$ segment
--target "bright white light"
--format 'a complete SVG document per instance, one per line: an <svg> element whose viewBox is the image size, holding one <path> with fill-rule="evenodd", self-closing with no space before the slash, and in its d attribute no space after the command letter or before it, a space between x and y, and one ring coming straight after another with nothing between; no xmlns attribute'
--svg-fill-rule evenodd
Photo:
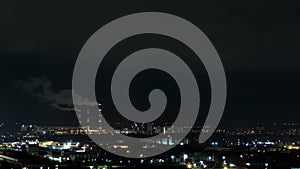
<svg viewBox="0 0 300 169"><path fill-rule="evenodd" d="M184 154L183 157L184 160L188 159L188 155L186 154Z"/></svg>
<svg viewBox="0 0 300 169"><path fill-rule="evenodd" d="M230 162L229 167L236 167L236 165L235 165L231 163Z"/></svg>
<svg viewBox="0 0 300 169"><path fill-rule="evenodd" d="M269 164L267 163L265 163L265 165L267 168Z"/></svg>

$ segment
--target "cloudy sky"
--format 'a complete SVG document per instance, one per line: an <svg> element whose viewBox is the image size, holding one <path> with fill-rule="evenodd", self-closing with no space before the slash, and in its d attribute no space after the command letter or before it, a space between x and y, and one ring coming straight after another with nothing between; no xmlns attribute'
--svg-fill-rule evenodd
<svg viewBox="0 0 300 169"><path fill-rule="evenodd" d="M275 122L292 121L299 122L300 116L299 106L300 90L300 54L299 50L300 38L300 2L296 0L262 0L240 1L236 0L224 1L187 2L179 1L134 1L126 2L112 1L108 2L92 1L85 2L81 1L28 1L6 0L0 2L0 78L0 120L6 122L19 122L45 124L73 125L77 123L75 114L72 108L71 92L72 76L74 65L79 52L86 41L94 32L110 21L122 16L138 12L153 11L165 12L179 16L197 25L209 38L217 50L223 63L226 72L228 87L228 98L226 108L221 122L222 126L238 127L248 125L254 122ZM147 43L153 42L150 39Z"/></svg>

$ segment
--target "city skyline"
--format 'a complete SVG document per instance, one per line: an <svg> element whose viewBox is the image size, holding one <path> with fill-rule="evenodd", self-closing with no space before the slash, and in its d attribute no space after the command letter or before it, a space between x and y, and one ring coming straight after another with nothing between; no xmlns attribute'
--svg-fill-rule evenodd
<svg viewBox="0 0 300 169"><path fill-rule="evenodd" d="M137 0L125 1L47 1L41 2L33 0L25 1L0 1L0 169L71 169L152 168L193 169L214 168L227 169L231 168L242 169L300 169L300 79L300 59L299 55L300 33L300 1L295 0L197 1L141 1Z"/></svg>

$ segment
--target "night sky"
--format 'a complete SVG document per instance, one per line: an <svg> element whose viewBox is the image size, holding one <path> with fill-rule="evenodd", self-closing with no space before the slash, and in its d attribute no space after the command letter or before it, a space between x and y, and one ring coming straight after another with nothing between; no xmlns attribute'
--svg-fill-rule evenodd
<svg viewBox="0 0 300 169"><path fill-rule="evenodd" d="M227 103L220 127L241 127L250 125L255 122L300 122L299 100L300 94L300 1L282 0L259 0L241 1L237 0L221 1L146 1L112 1L108 2L92 1L27 1L5 0L0 2L0 121L7 123L13 123L17 122L56 125L77 125L75 113L72 109L71 91L73 69L77 57L83 45L93 33L107 23L122 16L138 12L156 11L174 14L191 22L197 26L207 35L220 55L226 73L228 89ZM114 53L121 55L121 50ZM199 76L206 71L201 71ZM148 37L142 37L145 41ZM144 43L154 42L150 40Z"/></svg>

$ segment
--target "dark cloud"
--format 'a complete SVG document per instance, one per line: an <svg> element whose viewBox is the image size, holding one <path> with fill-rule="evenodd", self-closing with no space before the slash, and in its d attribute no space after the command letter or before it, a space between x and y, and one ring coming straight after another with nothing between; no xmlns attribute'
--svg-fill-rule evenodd
<svg viewBox="0 0 300 169"><path fill-rule="evenodd" d="M20 80L15 83L16 86L21 88L23 92L28 94L37 99L39 102L47 104L59 110L64 111L74 111L72 100L72 91L68 89L58 91L58 92L53 91L52 84L52 83L46 76L38 78L39 77L33 77L27 80Z"/></svg>
<svg viewBox="0 0 300 169"><path fill-rule="evenodd" d="M45 77L31 77L30 79L26 80L20 80L15 83L15 86L21 88L23 92L30 95L36 99L41 103L44 103L49 105L56 109L60 110L61 111L74 111L74 107L72 97L72 90L70 89L63 89L56 92L53 90L52 83L48 78L44 76ZM98 104L97 102L92 101L87 98L80 96L75 93L74 92L74 97L76 97L80 100L79 104L81 104L78 106L94 106Z"/></svg>

